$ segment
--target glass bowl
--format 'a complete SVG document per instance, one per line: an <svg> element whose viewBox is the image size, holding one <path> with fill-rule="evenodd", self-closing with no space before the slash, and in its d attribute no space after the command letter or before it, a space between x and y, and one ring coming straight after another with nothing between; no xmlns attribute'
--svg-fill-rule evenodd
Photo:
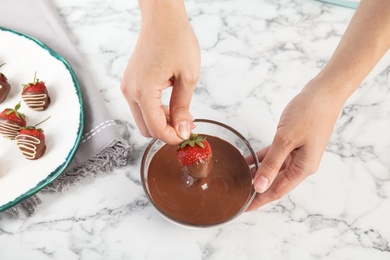
<svg viewBox="0 0 390 260"><path fill-rule="evenodd" d="M259 165L257 157L247 140L236 130L222 123L206 119L195 119L194 123L196 127L193 132L206 137L210 144L213 152L212 167L209 177L200 179L193 178L186 173L178 163L176 152L180 146L170 146L157 139L153 139L145 150L141 164L141 181L145 192L149 200L162 216L176 224L187 227L211 227L224 224L236 218L245 211L256 195L253 184L253 179ZM249 157L255 163L250 166L247 161Z"/></svg>

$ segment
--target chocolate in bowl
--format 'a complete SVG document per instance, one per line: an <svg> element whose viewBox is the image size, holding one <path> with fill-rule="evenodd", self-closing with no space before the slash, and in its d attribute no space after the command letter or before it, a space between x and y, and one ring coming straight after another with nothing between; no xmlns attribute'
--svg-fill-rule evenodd
<svg viewBox="0 0 390 260"><path fill-rule="evenodd" d="M193 178L186 173L178 162L176 155L178 146L168 145L154 138L147 148L142 159L141 170L141 180L146 194L154 207L166 218L174 223L188 227L210 227L226 223L237 217L246 210L255 195L253 184L253 177L258 167L257 157L248 142L242 135L232 128L219 122L203 119L194 120L196 127L193 131L204 136L211 146L213 154L210 174L205 178ZM246 157L253 157L254 165L248 165Z"/></svg>

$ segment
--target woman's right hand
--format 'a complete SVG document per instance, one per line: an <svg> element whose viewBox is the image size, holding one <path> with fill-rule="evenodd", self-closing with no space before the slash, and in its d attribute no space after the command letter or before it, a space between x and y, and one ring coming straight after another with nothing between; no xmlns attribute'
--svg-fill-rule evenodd
<svg viewBox="0 0 390 260"><path fill-rule="evenodd" d="M200 75L200 48L196 37L189 23L183 1L169 0L163 2L150 1L140 1L140 5L142 17L142 28L134 51L124 73L121 89L129 105L135 121L141 132L144 136L157 138L169 144L178 144L189 137L193 124L189 109L192 96ZM164 106L161 100L163 91L171 86L173 86L169 107Z"/></svg>

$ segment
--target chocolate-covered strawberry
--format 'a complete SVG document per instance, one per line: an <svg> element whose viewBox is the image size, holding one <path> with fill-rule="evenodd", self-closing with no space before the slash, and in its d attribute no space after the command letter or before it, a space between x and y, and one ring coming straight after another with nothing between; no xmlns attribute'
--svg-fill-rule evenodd
<svg viewBox="0 0 390 260"><path fill-rule="evenodd" d="M41 110L46 110L50 103L50 98L45 82L41 81L36 77L36 73L35 73L33 82L27 84L23 84L22 98L23 100L29 108L40 111Z"/></svg>
<svg viewBox="0 0 390 260"><path fill-rule="evenodd" d="M11 140L14 140L16 136L22 128L26 126L26 116L18 111L21 105L20 101L15 107L14 109L10 108L8 108L4 110L0 113L0 134L4 137Z"/></svg>
<svg viewBox="0 0 390 260"><path fill-rule="evenodd" d="M0 72L0 103L1 103L5 100L8 95L10 91L11 87L6 76L4 74ZM0 65L0 69L4 64L4 63Z"/></svg>
<svg viewBox="0 0 390 260"><path fill-rule="evenodd" d="M34 126L28 126L21 129L19 133L15 138L17 146L22 153L25 157L27 159L31 160L35 160L41 158L44 154L46 150L45 137L44 131L40 128L35 128L40 124L47 120L47 119L39 123Z"/></svg>
<svg viewBox="0 0 390 260"><path fill-rule="evenodd" d="M211 171L212 165L212 152L211 147L206 138L197 134L192 134L189 139L183 142L179 147L177 153L177 157L180 164L185 172L195 178L204 178L208 176Z"/></svg>

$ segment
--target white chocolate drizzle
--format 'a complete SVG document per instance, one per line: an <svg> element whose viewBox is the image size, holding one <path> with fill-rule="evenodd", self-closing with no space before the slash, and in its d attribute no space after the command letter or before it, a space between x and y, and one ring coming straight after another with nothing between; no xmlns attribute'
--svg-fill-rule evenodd
<svg viewBox="0 0 390 260"><path fill-rule="evenodd" d="M16 136L15 140L18 147L22 152L24 156L28 159L35 159L38 145L41 143L40 139L37 138L29 135L21 134L17 136Z"/></svg>
<svg viewBox="0 0 390 260"><path fill-rule="evenodd" d="M18 134L21 129L21 126L20 126L6 122L0 122L0 133L7 139L14 140L15 138Z"/></svg>
<svg viewBox="0 0 390 260"><path fill-rule="evenodd" d="M43 110L46 102L47 94L26 94L22 95L23 102L25 102L27 106L34 110Z"/></svg>

